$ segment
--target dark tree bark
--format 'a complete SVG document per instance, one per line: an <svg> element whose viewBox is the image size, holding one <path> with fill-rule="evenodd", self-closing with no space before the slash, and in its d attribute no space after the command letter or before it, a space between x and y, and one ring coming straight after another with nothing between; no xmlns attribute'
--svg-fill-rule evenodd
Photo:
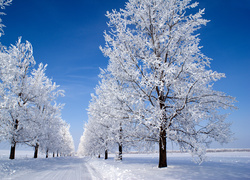
<svg viewBox="0 0 250 180"><path fill-rule="evenodd" d="M10 152L10 156L9 159L15 159L15 154L16 142L12 143Z"/></svg>
<svg viewBox="0 0 250 180"><path fill-rule="evenodd" d="M119 143L119 154L118 159L121 160L122 160L122 143Z"/></svg>
<svg viewBox="0 0 250 180"><path fill-rule="evenodd" d="M39 145L40 144L36 143L34 154L34 158L38 158L38 151Z"/></svg>
<svg viewBox="0 0 250 180"><path fill-rule="evenodd" d="M48 150L47 148L46 154L46 158L48 158Z"/></svg>
<svg viewBox="0 0 250 180"><path fill-rule="evenodd" d="M166 151L167 146L165 145L167 145L166 140L166 131L161 129L160 135L159 146L159 163L158 167L160 168L167 167L167 149Z"/></svg>
<svg viewBox="0 0 250 180"><path fill-rule="evenodd" d="M108 159L108 150L105 150L105 159L104 157L105 160Z"/></svg>
<svg viewBox="0 0 250 180"><path fill-rule="evenodd" d="M59 151L57 151L57 157L59 157Z"/></svg>
<svg viewBox="0 0 250 180"><path fill-rule="evenodd" d="M167 148L166 135L166 131L164 127L164 126L161 125L160 130L159 147L159 163L158 167L160 168L167 167ZM165 110L165 101L164 92L159 90L159 87L157 87L156 89L159 97L160 107L160 109ZM163 124L166 123L166 115L164 111L162 119L163 120Z"/></svg>
<svg viewBox="0 0 250 180"><path fill-rule="evenodd" d="M53 151L53 157L55 157L55 153Z"/></svg>
<svg viewBox="0 0 250 180"><path fill-rule="evenodd" d="M122 130L123 132L122 128L122 124L120 122L120 133L119 140L120 138L119 147L119 153L118 156L119 154L118 159L121 160L122 160Z"/></svg>
<svg viewBox="0 0 250 180"><path fill-rule="evenodd" d="M98 158L100 158L101 157L99 153Z"/></svg>
<svg viewBox="0 0 250 180"><path fill-rule="evenodd" d="M13 141L11 145L10 155L9 159L15 159L15 155L16 143L14 139L14 136L13 138L12 142ZM18 125L19 121L17 119L15 120L14 129L17 130L18 129Z"/></svg>

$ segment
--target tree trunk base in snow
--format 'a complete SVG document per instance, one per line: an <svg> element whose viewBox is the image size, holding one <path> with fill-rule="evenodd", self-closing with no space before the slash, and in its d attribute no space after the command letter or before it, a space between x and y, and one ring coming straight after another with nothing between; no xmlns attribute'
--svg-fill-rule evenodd
<svg viewBox="0 0 250 180"><path fill-rule="evenodd" d="M9 159L15 159L15 153L16 143L13 143L11 146L10 155Z"/></svg>
<svg viewBox="0 0 250 180"><path fill-rule="evenodd" d="M38 150L39 146L40 145L36 144L34 154L34 158L38 158Z"/></svg>
<svg viewBox="0 0 250 180"><path fill-rule="evenodd" d="M119 151L118 160L120 160L121 162L122 158L122 144L119 144Z"/></svg>
<svg viewBox="0 0 250 180"><path fill-rule="evenodd" d="M104 157L105 160L108 159L108 152L109 151L105 150L105 159Z"/></svg>
<svg viewBox="0 0 250 180"><path fill-rule="evenodd" d="M160 134L159 149L159 163L158 167L160 168L167 167L167 152L166 147L167 149L166 143L167 145L166 140L166 132L164 129L163 132L162 130Z"/></svg>

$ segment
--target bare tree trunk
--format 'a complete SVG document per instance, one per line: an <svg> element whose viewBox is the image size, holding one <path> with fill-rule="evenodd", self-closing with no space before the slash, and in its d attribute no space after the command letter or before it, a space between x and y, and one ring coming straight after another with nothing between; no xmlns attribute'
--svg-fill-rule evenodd
<svg viewBox="0 0 250 180"><path fill-rule="evenodd" d="M122 144L119 144L119 155L118 159L121 160L122 160Z"/></svg>
<svg viewBox="0 0 250 180"><path fill-rule="evenodd" d="M59 151L57 151L57 157L59 157Z"/></svg>
<svg viewBox="0 0 250 180"><path fill-rule="evenodd" d="M46 158L48 158L48 148L46 151Z"/></svg>
<svg viewBox="0 0 250 180"><path fill-rule="evenodd" d="M108 159L108 150L105 150L105 159L104 157L105 160Z"/></svg>
<svg viewBox="0 0 250 180"><path fill-rule="evenodd" d="M167 148L166 135L166 131L163 125L161 125L160 130L159 147L159 163L158 167L160 168L167 167ZM166 122L165 105L164 95L163 91L159 91L159 89L157 86L157 93L159 97L160 107L161 110L164 110L162 120L163 120L163 124L167 123Z"/></svg>
<svg viewBox="0 0 250 180"><path fill-rule="evenodd" d="M53 157L55 157L55 153L53 151Z"/></svg>
<svg viewBox="0 0 250 180"><path fill-rule="evenodd" d="M11 146L10 155L9 159L15 159L15 154L16 142L13 142Z"/></svg>
<svg viewBox="0 0 250 180"><path fill-rule="evenodd" d="M118 159L121 160L122 160L122 125L120 122L120 133L119 140L120 138L119 147L119 153L118 156L119 154Z"/></svg>
<svg viewBox="0 0 250 180"><path fill-rule="evenodd" d="M159 148L159 163L158 167L160 168L167 167L167 152L166 147L167 149L166 143L167 145L166 140L166 131L161 129L160 133Z"/></svg>
<svg viewBox="0 0 250 180"><path fill-rule="evenodd" d="M100 158L101 157L99 153L98 158Z"/></svg>
<svg viewBox="0 0 250 180"><path fill-rule="evenodd" d="M38 151L39 145L40 144L36 143L34 154L34 158L37 158L38 156Z"/></svg>
<svg viewBox="0 0 250 180"><path fill-rule="evenodd" d="M15 159L15 155L16 143L14 137L13 138L11 146L10 155L9 159ZM16 119L15 122L14 129L17 130L19 121Z"/></svg>

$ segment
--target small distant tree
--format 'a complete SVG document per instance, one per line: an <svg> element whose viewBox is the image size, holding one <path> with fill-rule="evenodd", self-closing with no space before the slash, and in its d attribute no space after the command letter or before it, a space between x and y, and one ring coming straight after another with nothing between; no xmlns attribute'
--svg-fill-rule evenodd
<svg viewBox="0 0 250 180"><path fill-rule="evenodd" d="M213 90L213 83L226 76L224 74L210 70L210 59L203 54L199 45L199 41L198 34L194 34L201 26L206 24L208 20L203 19L204 9L192 14L194 8L198 6L197 2L191 4L191 0L130 0L126 4L125 8L118 11L114 10L106 14L109 19L108 24L112 31L105 33L106 46L101 49L105 56L109 57L109 63L107 70L120 82L124 83L123 88L127 88L132 89L137 96L130 102L130 106L134 115L142 129L146 129L140 138L158 142L159 146L159 167L167 167L167 140L173 141L178 144L182 150L186 150L199 157L199 161L203 160L206 148L213 141L217 141L221 143L226 143L231 140L230 124L225 122L225 115L221 115L220 109L235 108L233 104L235 99L222 92Z"/></svg>
<svg viewBox="0 0 250 180"><path fill-rule="evenodd" d="M55 147L54 152L57 151L62 153L67 156L72 156L74 154L75 150L74 143L72 135L71 135L69 130L70 126L64 121L62 121L62 125L60 127L59 135L59 139L61 139L60 143L56 143L55 141L56 149Z"/></svg>

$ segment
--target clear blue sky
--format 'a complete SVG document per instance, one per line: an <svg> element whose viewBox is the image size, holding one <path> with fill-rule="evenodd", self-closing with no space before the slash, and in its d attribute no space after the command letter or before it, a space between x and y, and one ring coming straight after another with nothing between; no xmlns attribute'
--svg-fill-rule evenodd
<svg viewBox="0 0 250 180"><path fill-rule="evenodd" d="M0 38L3 45L14 44L19 36L31 42L33 46L35 59L37 63L43 62L48 64L47 72L47 76L51 78L67 92L65 98L60 98L60 102L66 103L65 107L62 112L62 118L72 126L70 130L75 142L76 150L78 146L80 137L83 132L83 125L88 119L86 110L90 99L90 94L94 93L94 89L98 81L99 67L105 68L109 59L104 57L99 49L99 45L104 45L103 31L108 28L106 24L108 20L105 16L106 11L123 8L126 0L70 0L13 0L12 6L7 7L4 11L7 15L1 17L3 20L5 35ZM228 119L229 122L233 122L232 129L235 134L236 141L223 147L244 148L250 148L250 94L250 22L250 0L198 0L200 8L206 8L204 17L212 21L200 31L201 45L204 46L202 50L204 54L213 59L211 67L214 70L225 73L227 78L220 81L215 84L215 88L237 98L239 110L232 112ZM213 147L220 147L214 143Z"/></svg>

